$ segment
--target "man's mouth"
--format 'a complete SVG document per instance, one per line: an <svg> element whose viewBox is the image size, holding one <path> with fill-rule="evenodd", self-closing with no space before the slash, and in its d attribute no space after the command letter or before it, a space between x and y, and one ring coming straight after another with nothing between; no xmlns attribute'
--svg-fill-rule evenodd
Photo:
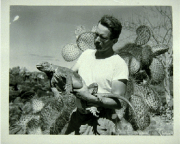
<svg viewBox="0 0 180 144"><path fill-rule="evenodd" d="M102 48L99 43L95 43L95 45L96 49L101 50Z"/></svg>

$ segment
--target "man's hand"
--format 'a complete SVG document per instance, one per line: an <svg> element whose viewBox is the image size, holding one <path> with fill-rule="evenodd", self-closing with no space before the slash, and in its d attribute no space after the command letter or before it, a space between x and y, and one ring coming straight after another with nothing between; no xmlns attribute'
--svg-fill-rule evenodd
<svg viewBox="0 0 180 144"><path fill-rule="evenodd" d="M81 89L74 89L75 94L77 98L90 102L94 102L98 99L94 96L92 95L91 94L88 89L87 85L85 84L84 80L82 80L83 86Z"/></svg>

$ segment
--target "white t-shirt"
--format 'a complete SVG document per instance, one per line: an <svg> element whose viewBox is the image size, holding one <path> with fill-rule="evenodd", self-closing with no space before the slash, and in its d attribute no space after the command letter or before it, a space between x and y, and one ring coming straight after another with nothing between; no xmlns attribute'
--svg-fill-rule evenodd
<svg viewBox="0 0 180 144"><path fill-rule="evenodd" d="M113 80L126 79L128 80L128 76L129 74L127 65L123 59L118 55L114 55L110 57L103 59L97 59L95 58L95 54L96 50L88 49L82 53L77 62L80 67L79 66L78 72L81 77L82 77L86 84L88 86L94 82L98 84L98 93L111 93L112 83Z"/></svg>

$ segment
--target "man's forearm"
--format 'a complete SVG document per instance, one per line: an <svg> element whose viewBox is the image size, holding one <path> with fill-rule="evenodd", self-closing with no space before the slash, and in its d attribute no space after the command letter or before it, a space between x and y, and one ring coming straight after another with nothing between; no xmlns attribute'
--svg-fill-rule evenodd
<svg viewBox="0 0 180 144"><path fill-rule="evenodd" d="M84 88L84 90L81 90L83 89L77 91L77 93L75 90L75 94L77 98L84 100L90 103L92 103L101 107L108 108L117 109L121 108L121 104L119 99L119 95L110 93L111 94L107 93L109 94L102 94L103 96L102 95L101 100L96 96L93 95L89 93L89 91Z"/></svg>
<svg viewBox="0 0 180 144"><path fill-rule="evenodd" d="M117 109L121 108L121 104L119 99L115 98L113 98L103 97L100 102L98 98L96 99L98 99L96 104L102 107L106 108Z"/></svg>
<svg viewBox="0 0 180 144"><path fill-rule="evenodd" d="M83 100L86 100L88 102L94 103L94 104L99 106L102 107L106 108L117 109L121 108L121 104L119 99L117 98L102 97L101 102L98 97L94 97L96 96L90 94L86 99ZM113 95L112 93L111 96Z"/></svg>
<svg viewBox="0 0 180 144"><path fill-rule="evenodd" d="M77 98L84 100L88 102L95 103L97 103L98 99L96 96L89 94L91 93L87 93L82 95L76 94L75 94Z"/></svg>

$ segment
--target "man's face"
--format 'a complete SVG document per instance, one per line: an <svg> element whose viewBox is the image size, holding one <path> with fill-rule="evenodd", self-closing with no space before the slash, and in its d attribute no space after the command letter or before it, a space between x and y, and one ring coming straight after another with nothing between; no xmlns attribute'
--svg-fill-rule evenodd
<svg viewBox="0 0 180 144"><path fill-rule="evenodd" d="M112 48L112 47L114 44L115 43L113 39L110 39L111 32L110 32L108 28L99 23L96 30L95 35L96 33L94 43L96 47L97 51L104 51L110 48Z"/></svg>

